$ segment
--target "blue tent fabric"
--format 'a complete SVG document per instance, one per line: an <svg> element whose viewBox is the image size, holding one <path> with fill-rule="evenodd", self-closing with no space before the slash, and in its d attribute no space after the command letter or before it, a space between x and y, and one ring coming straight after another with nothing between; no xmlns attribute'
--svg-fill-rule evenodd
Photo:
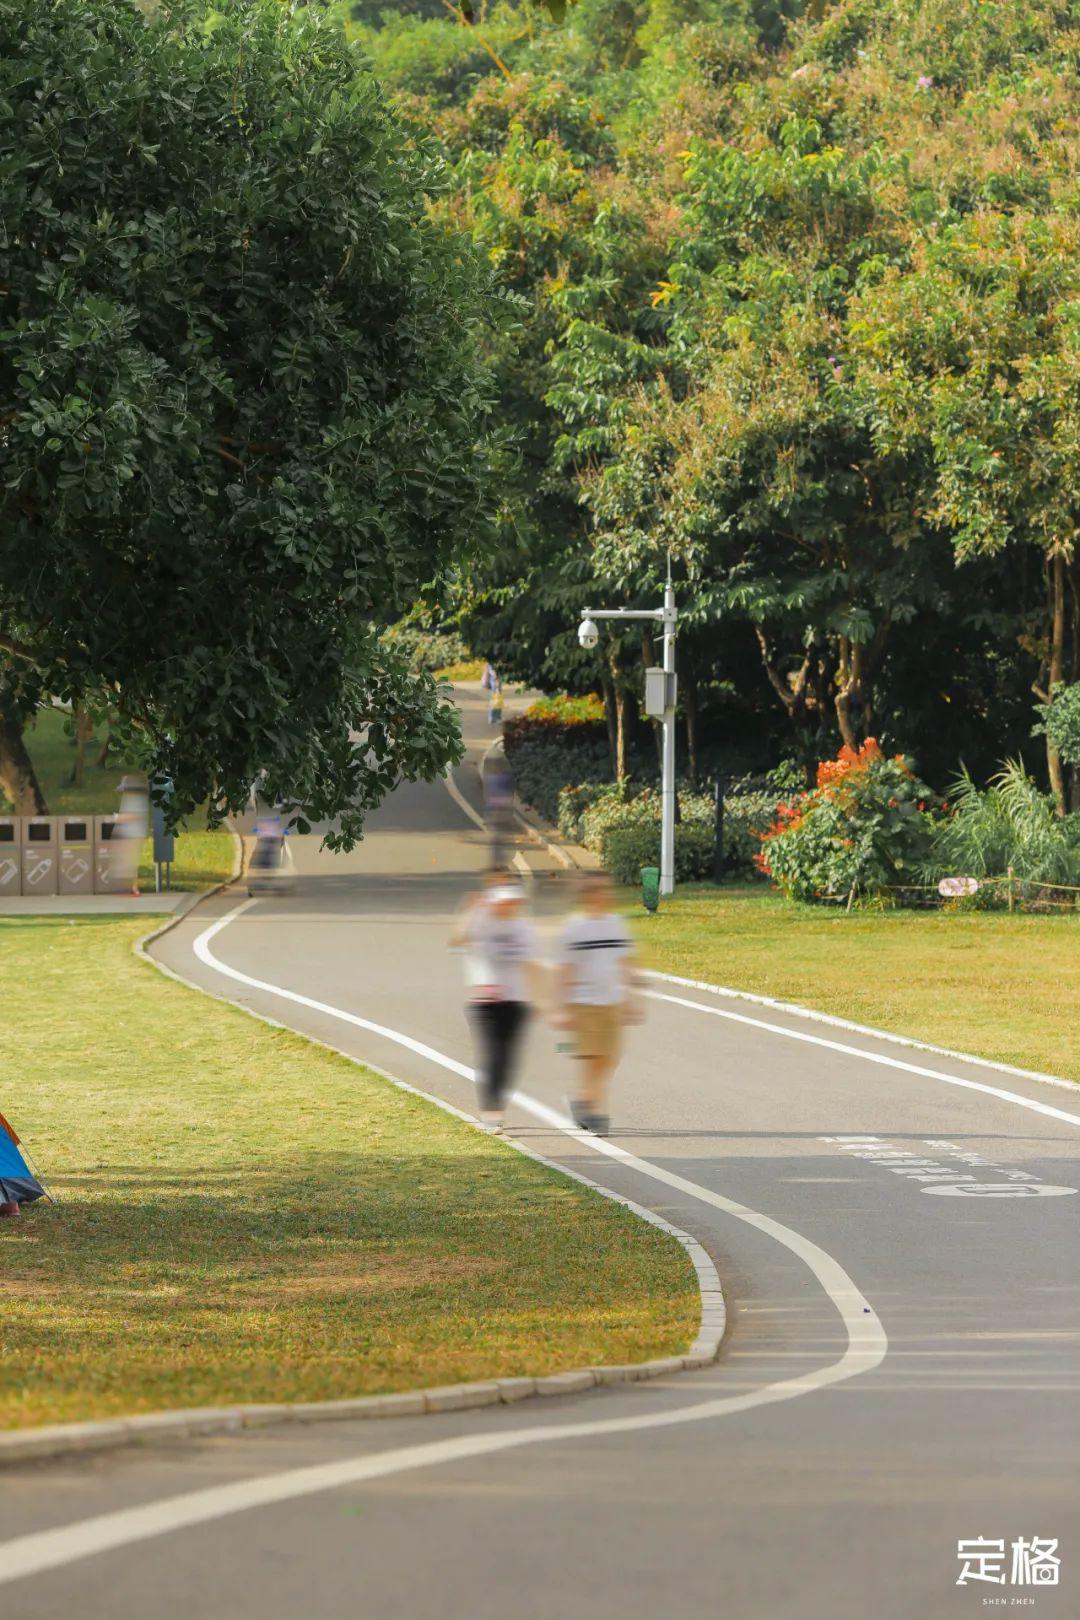
<svg viewBox="0 0 1080 1620"><path fill-rule="evenodd" d="M32 1174L9 1128L0 1115L0 1202L29 1203L44 1196L44 1189Z"/></svg>

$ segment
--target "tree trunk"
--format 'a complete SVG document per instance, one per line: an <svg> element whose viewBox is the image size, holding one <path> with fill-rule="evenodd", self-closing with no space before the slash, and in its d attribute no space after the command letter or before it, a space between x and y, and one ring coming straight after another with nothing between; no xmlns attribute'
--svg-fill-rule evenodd
<svg viewBox="0 0 1080 1620"><path fill-rule="evenodd" d="M605 717L612 771L617 777L618 769L617 717L616 706L616 687L613 678L605 673L601 680Z"/></svg>
<svg viewBox="0 0 1080 1620"><path fill-rule="evenodd" d="M835 711L843 743L854 751L874 733L874 717L872 679L883 655L891 627L891 620L885 619L878 627L871 642L867 644L856 642L845 636L838 637L839 653L836 677Z"/></svg>
<svg viewBox="0 0 1080 1620"><path fill-rule="evenodd" d="M1069 572L1069 595L1071 607L1071 681L1076 682L1080 681L1080 558L1074 556ZM1073 812L1080 812L1080 761L1071 766L1071 788L1070 807Z"/></svg>
<svg viewBox="0 0 1080 1620"><path fill-rule="evenodd" d="M1067 563L1060 547L1055 547L1048 560L1048 585L1050 628L1047 695L1052 698L1055 687L1065 682ZM1068 805L1063 761L1048 737L1047 742L1047 759L1051 790L1055 799L1058 815L1063 817L1067 812Z"/></svg>
<svg viewBox="0 0 1080 1620"><path fill-rule="evenodd" d="M805 651L802 663L793 678L785 679L777 662L774 650L761 626L754 626L765 672L791 723L799 752L805 762L808 784L812 786L815 778L817 757L815 736L819 737L829 684L827 671L819 649L812 643Z"/></svg>
<svg viewBox="0 0 1080 1620"><path fill-rule="evenodd" d="M623 783L628 777L628 745L630 710L630 694L625 684L621 682L615 688L616 710L616 778L619 783Z"/></svg>
<svg viewBox="0 0 1080 1620"><path fill-rule="evenodd" d="M100 752L95 762L96 768L104 768L107 763L111 745L111 731L106 724L106 732Z"/></svg>
<svg viewBox="0 0 1080 1620"><path fill-rule="evenodd" d="M697 672L688 662L684 662L680 676L685 720L688 774L695 789L699 782L699 714Z"/></svg>
<svg viewBox="0 0 1080 1620"><path fill-rule="evenodd" d="M80 704L76 704L74 708L75 730L74 736L75 754L70 780L71 786L82 787L85 781L85 763L86 747L92 735L93 729L92 720Z"/></svg>
<svg viewBox="0 0 1080 1620"><path fill-rule="evenodd" d="M0 787L12 805L16 815L43 815L49 812L25 744L21 726L8 715L0 714Z"/></svg>
<svg viewBox="0 0 1080 1620"><path fill-rule="evenodd" d="M845 746L854 751L860 746L855 724L855 710L858 691L858 678L857 667L858 645L846 637L839 637L839 658L836 681L835 710L842 740Z"/></svg>

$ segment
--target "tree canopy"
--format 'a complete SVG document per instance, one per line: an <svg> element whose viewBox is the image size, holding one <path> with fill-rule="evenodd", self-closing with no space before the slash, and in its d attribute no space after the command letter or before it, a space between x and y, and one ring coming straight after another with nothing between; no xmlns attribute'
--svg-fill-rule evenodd
<svg viewBox="0 0 1080 1620"><path fill-rule="evenodd" d="M489 5L470 29L453 20L383 17L358 31L414 128L440 137L456 182L441 208L477 242L527 307L521 340L492 351L504 411L524 435L517 546L469 576L461 603L472 632L536 680L613 681L616 671L564 651L574 604L606 595L631 605L654 595L670 553L685 614L680 644L684 688L712 703L712 735L727 739L739 710L806 761L879 733L944 784L961 757L985 774L1007 753L1032 751L1033 704L1080 674L1080 582L1076 546L1077 302L1078 38L1068 11L1053 0L916 0L773 4L765 0L580 0L558 28L539 22L531 5ZM1053 729L1046 733L1049 779L1064 810L1070 787Z"/></svg>
<svg viewBox="0 0 1080 1620"><path fill-rule="evenodd" d="M500 305L474 248L429 211L449 172L432 143L405 135L357 47L316 7L293 12L272 0L220 0L215 9L165 2L147 16L127 0L0 0L0 710L18 717L46 694L114 711L152 769L173 779L177 815L209 800L213 813L241 804L259 771L269 794L292 803L301 822L340 817L339 842L358 836L365 811L399 778L438 773L459 749L455 719L430 678L412 678L380 639L380 629L490 537L498 456L489 375L478 341Z"/></svg>

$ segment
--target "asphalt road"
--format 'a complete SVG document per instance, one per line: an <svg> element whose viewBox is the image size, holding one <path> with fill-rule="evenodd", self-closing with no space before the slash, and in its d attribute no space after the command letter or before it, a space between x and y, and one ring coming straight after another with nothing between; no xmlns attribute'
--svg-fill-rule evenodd
<svg viewBox="0 0 1080 1620"><path fill-rule="evenodd" d="M559 1400L392 1421L323 1424L40 1463L0 1477L0 1601L38 1620L201 1620L205 1617L331 1620L857 1620L964 1616L1021 1604L1044 1620L1080 1615L1080 1245L1080 1098L1074 1092L655 980L646 1025L636 1033L618 1082L611 1153L558 1128L568 1076L549 1032L533 1031L512 1130L543 1153L657 1210L705 1243L725 1283L730 1327L719 1363L703 1372ZM203 905L154 947L161 961L190 979L315 1035L471 1112L473 1087L453 1066L471 1062L456 962L444 950L451 911L484 863L483 837L442 785L399 791L349 858L318 852L317 839L296 840L297 890L243 904L240 890ZM525 844L538 914L551 926L567 901L568 879L541 849ZM1014 1542L1056 1541L1057 1585L1013 1571ZM982 1573L1005 1578L960 1584L959 1540L987 1539ZM34 1534L36 1573L12 1580L15 1557ZM464 767L458 788L475 803L475 772ZM467 727L480 744L479 708L466 705ZM1050 989L1046 1016L1077 1018L1077 1009L1055 1007Z"/></svg>

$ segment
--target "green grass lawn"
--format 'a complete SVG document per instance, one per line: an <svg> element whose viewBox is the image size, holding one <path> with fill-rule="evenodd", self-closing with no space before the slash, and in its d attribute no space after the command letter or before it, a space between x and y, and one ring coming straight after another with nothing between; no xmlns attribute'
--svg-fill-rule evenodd
<svg viewBox="0 0 1080 1620"><path fill-rule="evenodd" d="M317 1400L678 1353L695 1335L698 1302L694 1277L681 1245L598 1195L542 1167L352 1063L169 981L130 951L141 925L129 919L0 918L5 1059L0 1101L60 1203L35 1205L0 1225L3 1309L0 1315L0 1428L218 1402Z"/></svg>
<svg viewBox="0 0 1080 1620"><path fill-rule="evenodd" d="M126 770L123 760L111 755L103 767L96 764L101 750L102 737L96 734L86 745L84 783L76 788L70 780L75 757L74 740L65 728L71 724L70 716L63 711L52 707L42 709L25 729L24 740L48 806L48 814L108 814L118 808L119 784Z"/></svg>
<svg viewBox="0 0 1080 1620"><path fill-rule="evenodd" d="M637 928L650 967L782 999L901 1034L1080 1082L1080 914L1046 915L983 913L837 911L793 904L761 887L719 888L687 886L650 918L639 913Z"/></svg>
<svg viewBox="0 0 1080 1620"><path fill-rule="evenodd" d="M72 785L70 780L74 759L74 745L65 727L70 717L55 708L42 709L25 733L25 740L51 815L88 815L114 813L119 806L119 785L126 768L123 762L110 759L102 768L95 764L101 750L101 738L92 738L86 748L85 781L79 788ZM233 867L234 844L226 829L208 831L204 825L179 832L171 877L174 890L198 890L227 879ZM153 888L154 876L150 841L146 843L141 860L139 875L144 892ZM10 808L0 792L0 812Z"/></svg>

